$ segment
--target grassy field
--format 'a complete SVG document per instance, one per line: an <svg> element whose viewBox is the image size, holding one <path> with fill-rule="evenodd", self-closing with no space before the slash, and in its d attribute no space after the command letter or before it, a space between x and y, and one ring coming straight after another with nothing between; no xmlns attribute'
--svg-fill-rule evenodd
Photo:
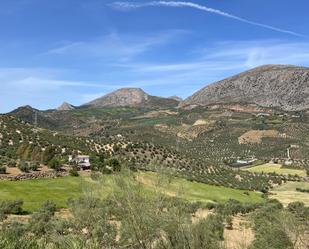
<svg viewBox="0 0 309 249"><path fill-rule="evenodd" d="M104 197L110 193L115 185L115 181L113 181L113 176L104 176L100 182L94 182L88 177L66 177L54 179L31 180L14 182L8 181L0 181L0 200L7 200L22 199L24 202L24 210L32 212L39 208L45 200L51 200L55 202L59 208L65 208L68 198L76 198L82 195L82 193L89 193L98 194L99 190L100 196ZM263 201L260 193L252 192L248 191L249 195L244 193L244 191L223 187L214 186L205 184L187 181L186 179L174 178L158 177L158 174L152 173L137 173L136 179L145 186L145 192L150 194L157 190L161 191L171 196L177 196L185 199L189 201L212 202L223 202L229 199L235 199L244 202L259 202ZM156 186L158 182L160 186Z"/></svg>
<svg viewBox="0 0 309 249"><path fill-rule="evenodd" d="M224 187L216 186L195 182L188 181L184 179L172 177L163 179L155 173L148 173L141 172L138 176L138 180L148 187L153 188L158 188L169 195L174 196L179 196L189 201L212 202L224 202L230 199L234 199L242 202L253 203L262 202L263 200L260 193L255 192L251 191L246 192L250 194L245 194L245 191Z"/></svg>
<svg viewBox="0 0 309 249"><path fill-rule="evenodd" d="M31 212L39 208L45 200L53 200L57 204L58 208L66 207L66 203L68 198L75 198L79 196L82 192L82 186L81 182L82 178L66 177L61 178L51 179L34 180L22 181L0 181L0 200L7 200L22 199L24 202L24 209Z"/></svg>
<svg viewBox="0 0 309 249"><path fill-rule="evenodd" d="M255 166L248 168L244 169L251 172L255 172L260 173L264 172L265 173L274 173L285 175L297 175L305 177L306 175L306 174L305 170L294 169L282 168L282 166L278 164L276 164L266 163L266 164Z"/></svg>
<svg viewBox="0 0 309 249"><path fill-rule="evenodd" d="M270 197L277 199L285 205L285 206L292 202L298 201L306 203L304 204L308 206L309 206L309 193L304 193L296 191L296 188L309 189L309 182L288 182L284 184L273 189L270 193L275 194Z"/></svg>

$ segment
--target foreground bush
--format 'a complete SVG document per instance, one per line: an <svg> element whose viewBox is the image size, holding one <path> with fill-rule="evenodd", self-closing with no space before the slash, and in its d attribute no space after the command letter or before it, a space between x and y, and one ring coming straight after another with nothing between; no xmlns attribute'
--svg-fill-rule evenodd
<svg viewBox="0 0 309 249"><path fill-rule="evenodd" d="M23 210L22 208L23 202L22 200L8 200L6 201L0 201L0 221L6 218L6 215L11 214L22 214Z"/></svg>

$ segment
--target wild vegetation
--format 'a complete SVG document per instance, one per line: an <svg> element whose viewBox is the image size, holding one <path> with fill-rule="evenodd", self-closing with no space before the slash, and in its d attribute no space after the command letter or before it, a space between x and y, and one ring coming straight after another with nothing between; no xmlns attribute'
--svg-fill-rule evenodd
<svg viewBox="0 0 309 249"><path fill-rule="evenodd" d="M255 249L268 247L277 249L304 248L307 242L308 221L309 209L300 203L292 203L285 209L278 201L267 201L259 203L243 203L233 200L218 204L212 203L208 204L190 203L176 196L172 197L163 193L155 187L151 193L145 190L144 186L133 181L131 173L120 173L107 181L103 178L96 179L100 188L88 192L76 199L71 199L67 202L69 213L65 216L56 215L56 205L51 201L46 201L25 221L6 219L1 223L0 236L0 248L7 248L87 248L91 249L108 248L145 248L198 249L202 248L211 249L225 248L225 229L233 229L233 219L229 218L237 214L248 215L247 219L252 225L255 235L250 248ZM18 213L22 213L20 209L22 202L1 203L1 212L6 216L13 212L4 210L16 210L5 208L9 206L16 207ZM204 217L196 217L199 209L209 210L209 214ZM111 190L104 198L100 198L101 191L107 188ZM109 181L113 181L113 188L110 188Z"/></svg>

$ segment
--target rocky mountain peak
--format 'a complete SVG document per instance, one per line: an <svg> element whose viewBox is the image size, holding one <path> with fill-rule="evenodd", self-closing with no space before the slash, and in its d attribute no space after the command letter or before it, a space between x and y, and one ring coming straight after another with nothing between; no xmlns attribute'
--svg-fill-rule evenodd
<svg viewBox="0 0 309 249"><path fill-rule="evenodd" d="M74 110L75 108L74 106L66 102L63 103L63 104L59 106L56 110L59 111L67 111Z"/></svg>
<svg viewBox="0 0 309 249"><path fill-rule="evenodd" d="M176 107L179 102L173 99L157 97L149 95L140 88L121 88L104 96L94 100L84 105L84 106L101 108L102 107L125 107L123 106L132 107L147 107L151 108Z"/></svg>

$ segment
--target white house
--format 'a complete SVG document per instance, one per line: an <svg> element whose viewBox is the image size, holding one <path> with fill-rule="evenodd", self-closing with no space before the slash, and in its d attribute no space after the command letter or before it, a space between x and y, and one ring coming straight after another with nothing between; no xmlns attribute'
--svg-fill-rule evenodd
<svg viewBox="0 0 309 249"><path fill-rule="evenodd" d="M69 162L75 162L78 166L79 167L84 170L86 169L90 169L91 164L90 161L90 157L87 155L82 155L74 156L70 155L69 158Z"/></svg>

